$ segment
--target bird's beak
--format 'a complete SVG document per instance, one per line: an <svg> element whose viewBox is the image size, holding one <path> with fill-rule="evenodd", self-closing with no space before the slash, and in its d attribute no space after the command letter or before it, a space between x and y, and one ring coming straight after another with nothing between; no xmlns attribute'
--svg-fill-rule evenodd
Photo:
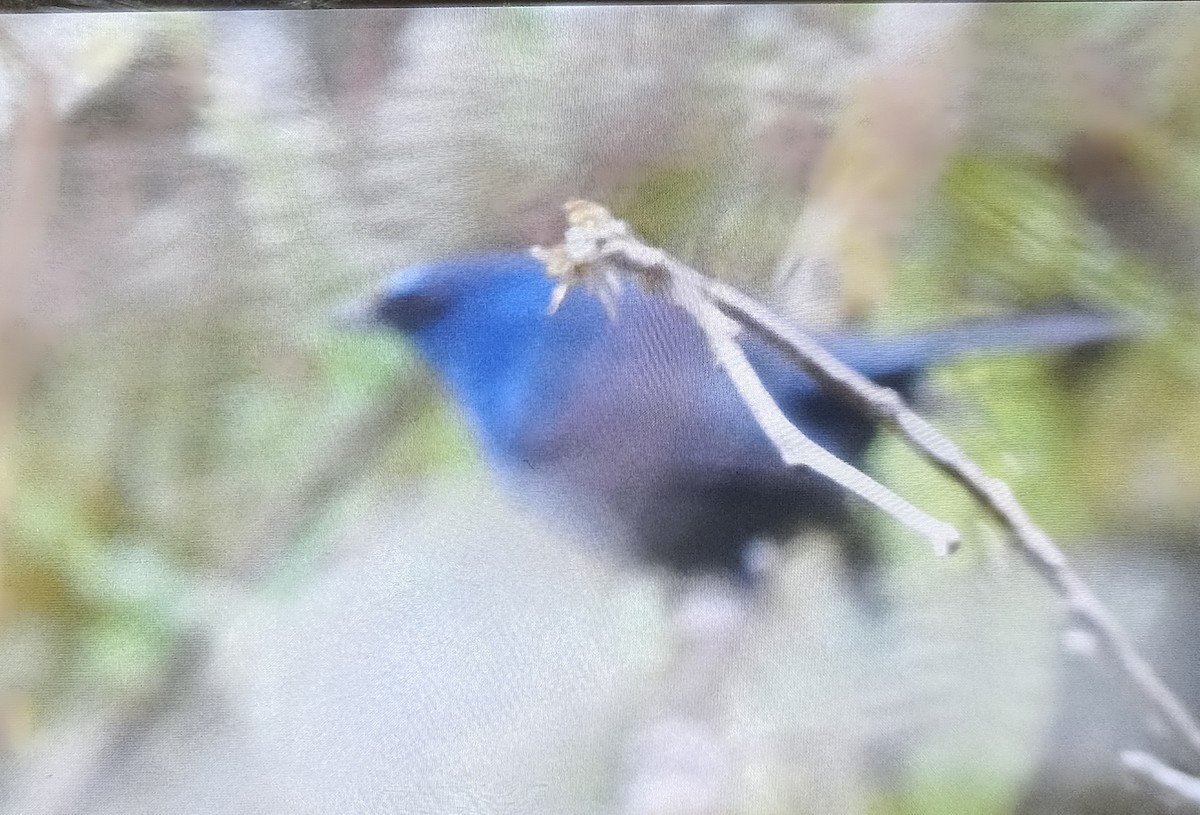
<svg viewBox="0 0 1200 815"><path fill-rule="evenodd" d="M376 299L372 297L362 297L347 302L338 307L334 313L333 322L339 328L346 330L365 330L379 327Z"/></svg>

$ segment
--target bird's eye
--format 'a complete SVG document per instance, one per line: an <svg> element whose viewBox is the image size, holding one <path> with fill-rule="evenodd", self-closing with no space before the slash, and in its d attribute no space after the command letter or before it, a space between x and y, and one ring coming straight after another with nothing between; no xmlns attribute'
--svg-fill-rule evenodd
<svg viewBox="0 0 1200 815"><path fill-rule="evenodd" d="M402 331L414 331L437 319L446 312L447 298L425 293L414 293L387 298L379 307L379 317L382 322Z"/></svg>

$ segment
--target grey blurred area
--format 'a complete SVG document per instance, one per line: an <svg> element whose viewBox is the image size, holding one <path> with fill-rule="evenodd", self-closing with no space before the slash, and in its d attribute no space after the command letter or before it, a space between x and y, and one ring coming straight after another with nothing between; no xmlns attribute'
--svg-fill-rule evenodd
<svg viewBox="0 0 1200 815"><path fill-rule="evenodd" d="M404 509L366 518L346 531L344 559L315 576L300 595L243 604L221 615L221 636L184 660L151 717L125 722L115 739L84 724L97 712L87 702L42 739L30 772L17 774L8 798L10 812L196 813L429 811L444 812L613 811L624 733L653 696L653 678L669 655L671 637L661 592L653 580L631 580L598 564L512 507L489 481L435 485ZM815 547L792 558L781 571L725 698L729 727L743 763L740 795L746 812L855 811L867 805L865 783L894 784L902 777L954 788L983 768L1011 789L961 790L967 800L1003 794L1012 812L1060 812L1083 800L1080 811L1156 812L1115 770L1115 750L1147 743L1142 720L1111 676L1098 675L1093 661L1062 646L1062 615L1041 583L1002 548L988 564L947 564L904 571L889 589L894 611L880 629L839 591L837 564ZM1168 608L1173 583L1182 582L1175 563L1127 550L1084 567L1175 685L1196 697L1194 656L1175 647L1188 633L1151 626L1166 613L1185 629L1197 610ZM903 745L907 766L895 767L895 745ZM94 739L108 746L100 756L89 756Z"/></svg>
<svg viewBox="0 0 1200 815"><path fill-rule="evenodd" d="M1191 710L1200 710L1196 531L1200 526L1200 441L1191 406L1200 394L1195 308L1198 223L1200 13L1185 5L997 6L937 15L902 6L543 7L0 17L0 124L5 132L0 267L0 810L7 813L618 812L630 736L654 707L675 644L669 584L594 557L489 477L460 423L405 348L385 337L336 331L333 308L405 264L462 252L557 242L566 199L601 200L651 242L818 325L875 315L885 325L1064 301L1129 306L1169 328L1164 344L1105 373L1096 389L967 373L936 383L929 406L1032 505ZM806 540L775 568L712 722L734 757L729 810L741 813L1112 813L1169 811L1119 769L1119 750L1144 749L1193 772L1044 585L989 522L886 450L880 467L969 533L964 553L942 562L886 523L888 617L869 621L847 594L830 541ZM975 407L961 389L978 384L995 398ZM817 261L791 275L784 257Z"/></svg>

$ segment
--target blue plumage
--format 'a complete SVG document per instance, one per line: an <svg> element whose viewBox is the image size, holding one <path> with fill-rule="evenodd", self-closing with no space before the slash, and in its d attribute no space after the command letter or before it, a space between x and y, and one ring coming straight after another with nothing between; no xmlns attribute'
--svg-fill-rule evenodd
<svg viewBox="0 0 1200 815"><path fill-rule="evenodd" d="M805 523L841 524L847 517L842 493L822 476L784 465L723 372L716 365L699 329L676 306L627 282L621 290L614 320L591 293L574 289L553 315L547 311L553 285L540 261L527 254L483 255L411 268L396 275L374 307L373 318L408 335L463 409L494 466L520 479L521 488L587 525L589 535L642 561L685 571L742 571L748 546L757 539L782 539ZM899 338L834 335L822 340L833 354L873 379L907 393L930 363L967 352L1020 347L1066 346L1105 339L1114 333L1111 320L1075 313L1000 321ZM748 357L785 413L809 437L848 462L859 465L876 430L868 419L830 395L767 346L749 337L745 342Z"/></svg>

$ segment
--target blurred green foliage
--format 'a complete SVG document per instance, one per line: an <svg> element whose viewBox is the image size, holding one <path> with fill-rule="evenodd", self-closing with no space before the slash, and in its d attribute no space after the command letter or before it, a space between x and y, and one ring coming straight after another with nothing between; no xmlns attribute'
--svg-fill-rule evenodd
<svg viewBox="0 0 1200 815"><path fill-rule="evenodd" d="M942 766L934 769L926 779L914 779L904 793L878 796L871 804L868 811L871 815L1000 815L1013 812L1020 800L1019 789L1005 779L998 778L993 774L958 775Z"/></svg>
<svg viewBox="0 0 1200 815"><path fill-rule="evenodd" d="M640 237L651 245L662 246L682 243L695 227L695 215L712 189L713 181L709 162L673 164L650 168L634 183L617 195L614 207Z"/></svg>
<svg viewBox="0 0 1200 815"><path fill-rule="evenodd" d="M946 323L945 315L970 316L1009 310L1081 306L1139 319L1141 332L1089 358L1030 355L963 361L938 369L928 382L926 408L985 469L1008 482L1046 531L1068 543L1149 525L1185 530L1200 508L1200 426L1191 417L1200 395L1200 354L1195 303L1181 298L1163 273L1124 252L1086 212L1055 167L1040 159L1003 154L967 154L957 157L946 170L931 207L935 215L902 263L894 293L875 315L880 326ZM964 529L976 528L984 515L961 488L923 463L895 439L885 439L874 452L875 463L886 482L905 485L907 497ZM1155 483L1172 486L1161 502L1154 501Z"/></svg>
<svg viewBox="0 0 1200 815"><path fill-rule="evenodd" d="M322 442L354 419L398 376L413 376L410 352L385 337L320 332L286 349L259 354L271 338L250 332L218 353L213 336L191 336L192 344L161 349L176 356L162 367L148 366L132 335L91 328L77 335L75 349L58 361L22 414L13 465L18 475L6 524L5 619L10 626L36 618L40 638L55 649L55 680L26 688L39 708L53 704L83 683L119 691L135 691L153 676L182 619L178 603L191 580L221 574L224 555L254 531L249 523L324 453ZM451 460L447 433L454 432L443 413L426 409L404 428L385 467L393 473L412 473Z"/></svg>

